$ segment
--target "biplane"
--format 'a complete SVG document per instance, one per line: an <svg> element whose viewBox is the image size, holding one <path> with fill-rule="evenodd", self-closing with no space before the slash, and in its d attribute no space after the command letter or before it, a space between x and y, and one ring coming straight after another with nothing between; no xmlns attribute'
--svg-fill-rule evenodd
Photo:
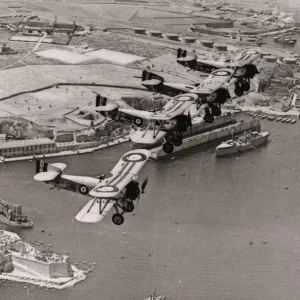
<svg viewBox="0 0 300 300"><path fill-rule="evenodd" d="M142 78L142 85L151 91L158 93L169 95L176 95L184 93L191 93L195 94L199 97L197 105L197 110L202 105L206 104L204 111L205 112L204 119L206 122L211 123L214 121L214 116L221 116L221 104L224 104L227 100L231 98L228 89L228 85L234 73L233 69L220 69L212 72L201 84L189 85L178 83L174 83L166 82L163 77L145 70L143 71Z"/></svg>
<svg viewBox="0 0 300 300"><path fill-rule="evenodd" d="M44 182L53 186L52 188L64 189L84 195L92 197L74 218L80 222L91 223L100 222L112 208L114 211L112 218L112 222L117 225L123 224L124 220L124 213L134 211L134 201L139 201L140 197L145 191L148 180L147 177L140 187L137 181L139 172L149 158L151 151L144 149L137 149L125 153L111 171L111 177L106 178L102 175L96 178L87 176L78 176L63 174L67 165L63 163L55 163L49 164L40 160L36 160L36 174L33 178L38 181Z"/></svg>
<svg viewBox="0 0 300 300"><path fill-rule="evenodd" d="M182 133L186 131L192 125L191 118L189 111L190 106L194 103L197 103L199 97L196 94L188 93L186 94L178 95L174 97L160 110L152 112L125 108L118 108L116 112L115 109L110 113L110 117L115 120L122 120L121 115L126 115L130 117L137 126L142 126L144 119L149 122L145 130L139 130L130 134L131 141L135 143L150 144L154 144L163 139L165 139L165 143L163 145L163 150L167 153L173 152L175 146L180 146L182 143ZM106 113L108 109L104 106L99 106L95 109L101 113L103 109Z"/></svg>
<svg viewBox="0 0 300 300"><path fill-rule="evenodd" d="M179 48L177 52L177 62L192 69L197 70L208 73L218 69L226 68L230 68L234 70L233 79L232 81L235 85L235 89L234 91L237 96L242 96L244 92L249 91L250 87L250 79L253 79L255 75L259 73L259 72L256 66L252 64L254 60L258 58L260 54L260 51L253 49L245 49L241 51L231 60L221 60L217 61L209 60L204 60L198 59L195 53L189 55L186 50L183 50Z"/></svg>

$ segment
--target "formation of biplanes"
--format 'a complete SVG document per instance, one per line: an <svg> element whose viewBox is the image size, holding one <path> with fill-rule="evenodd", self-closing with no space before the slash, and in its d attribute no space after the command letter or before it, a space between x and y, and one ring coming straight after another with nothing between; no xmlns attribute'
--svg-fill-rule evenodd
<svg viewBox="0 0 300 300"><path fill-rule="evenodd" d="M177 62L191 69L204 71L211 73L203 82L194 85L166 82L163 77L146 70L142 72L142 85L151 91L173 97L159 111L146 111L134 109L122 108L115 102L99 95L96 98L95 110L111 120L134 123L137 127L142 127L147 122L143 129L129 134L132 142L144 144L154 144L163 139L163 150L167 153L173 152L175 146L179 146L183 143L182 134L192 126L192 117L190 111L190 106L195 105L198 112L201 107L204 112L204 121L210 123L217 117L221 115L221 105L231 98L228 88L230 84L235 84L234 92L238 97L250 90L250 81L259 72L253 62L260 55L259 51L253 49L243 50L232 60L219 61L215 63L198 59L194 52L190 55L182 49L178 49ZM147 177L140 186L137 180L138 174L150 156L151 152L145 149L137 149L125 153L111 171L111 175L108 179L103 175L96 178L87 176L78 176L63 174L64 169L68 167L63 163L57 163L49 164L40 160L36 160L36 174L33 179L52 185L52 188L60 188L85 195L91 198L75 217L77 221L89 223L100 222L110 210L114 211L112 218L113 224L120 225L124 223L124 213L133 211L141 196L144 192L148 182Z"/></svg>

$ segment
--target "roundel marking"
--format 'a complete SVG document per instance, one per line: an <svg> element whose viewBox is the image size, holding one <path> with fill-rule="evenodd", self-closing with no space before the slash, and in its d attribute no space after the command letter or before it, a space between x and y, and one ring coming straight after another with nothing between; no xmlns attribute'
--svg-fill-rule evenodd
<svg viewBox="0 0 300 300"><path fill-rule="evenodd" d="M97 192L116 192L120 190L115 186L103 186L98 188L97 187Z"/></svg>
<svg viewBox="0 0 300 300"><path fill-rule="evenodd" d="M79 192L82 194L87 194L88 192L88 188L85 186L80 186L79 188Z"/></svg>
<svg viewBox="0 0 300 300"><path fill-rule="evenodd" d="M258 54L260 53L256 50L252 49L253 50L246 50L245 53L248 54Z"/></svg>
<svg viewBox="0 0 300 300"><path fill-rule="evenodd" d="M128 154L122 157L122 160L128 162L136 162L145 161L147 159L146 155L145 155L142 153L131 153L133 154Z"/></svg>
<svg viewBox="0 0 300 300"><path fill-rule="evenodd" d="M178 100L185 101L187 101L191 99L191 97L187 96L180 96L179 95Z"/></svg>
<svg viewBox="0 0 300 300"><path fill-rule="evenodd" d="M214 75L219 76L230 76L231 74L232 73L226 70L217 70L211 73Z"/></svg>

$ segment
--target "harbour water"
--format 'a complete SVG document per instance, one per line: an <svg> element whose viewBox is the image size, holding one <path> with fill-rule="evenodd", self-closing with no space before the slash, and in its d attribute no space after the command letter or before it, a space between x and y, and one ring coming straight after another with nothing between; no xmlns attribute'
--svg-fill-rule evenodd
<svg viewBox="0 0 300 300"><path fill-rule="evenodd" d="M110 300L116 299L129 300L145 299L156 289L157 293L164 294L172 300L255 299L299 299L300 287L300 187L299 122L293 125L262 120L263 130L271 131L271 144L238 156L224 159L215 159L213 149L193 148L182 154L177 153L157 161L149 161L140 174L141 182L148 174L150 182L134 214L125 214L125 223L119 227L112 224L110 215L100 224L82 224L72 219L89 198L61 190L49 190L49 186L34 181L35 162L24 161L0 164L0 198L22 204L23 210L36 225L32 230L12 229L28 241L43 241L46 245L51 243L54 249L60 251L67 250L71 256L87 262L96 262L95 268L85 281L69 289L54 291L38 288L28 289L19 283L11 286L0 281L0 300L26 299L43 300L65 299ZM47 159L48 162L64 162L68 164L66 174L94 176L109 172L124 152L128 150L128 143L89 154ZM0 229L9 229L6 225L0 224Z"/></svg>

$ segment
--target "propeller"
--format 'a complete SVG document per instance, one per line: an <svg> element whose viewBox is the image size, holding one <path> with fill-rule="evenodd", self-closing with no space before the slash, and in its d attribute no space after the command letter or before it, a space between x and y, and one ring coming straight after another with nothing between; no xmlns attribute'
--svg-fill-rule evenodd
<svg viewBox="0 0 300 300"><path fill-rule="evenodd" d="M141 192L137 199L136 200L138 206L138 204L142 193L143 194L145 193L145 189L148 183L148 177L146 177L146 178L142 183L141 188Z"/></svg>
<svg viewBox="0 0 300 300"><path fill-rule="evenodd" d="M146 177L146 178L143 182L141 186L141 194L145 193L145 189L148 183L148 177Z"/></svg>
<svg viewBox="0 0 300 300"><path fill-rule="evenodd" d="M191 132L192 130L192 119L190 111L190 108L188 111L188 116L187 114L188 118L188 123L187 123L190 129Z"/></svg>

